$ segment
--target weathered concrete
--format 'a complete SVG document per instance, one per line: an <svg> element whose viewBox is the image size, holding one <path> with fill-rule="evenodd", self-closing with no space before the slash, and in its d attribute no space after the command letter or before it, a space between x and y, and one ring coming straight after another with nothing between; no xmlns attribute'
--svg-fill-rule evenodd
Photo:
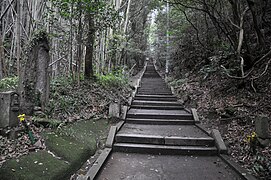
<svg viewBox="0 0 271 180"><path fill-rule="evenodd" d="M211 132L212 137L214 138L216 143L216 147L217 147L220 154L227 154L227 148L223 140L219 131L215 129L214 128Z"/></svg>
<svg viewBox="0 0 271 180"><path fill-rule="evenodd" d="M126 122L117 133L114 140L113 148L113 153L101 171L97 179L134 179L138 180L155 179L171 180L178 179L216 179L241 179L242 174L237 174L234 169L229 166L217 155L226 151L226 148L218 131L212 131L213 138L202 128L196 123L200 123L195 109L188 110L180 106L168 87L155 70L153 65L147 65L145 73L142 78L141 84L127 114Z"/></svg>
<svg viewBox="0 0 271 180"><path fill-rule="evenodd" d="M119 118L120 116L120 104L118 103L111 103L109 106L109 115L110 117L114 117Z"/></svg>
<svg viewBox="0 0 271 180"><path fill-rule="evenodd" d="M115 180L119 179L140 180L153 180L157 179L170 180L178 180L182 179L187 180L201 180L205 179L212 180L216 180L220 179L227 180L237 180L241 179L236 172L232 169L218 157L214 156L173 156L165 155L161 156L157 155L139 154L131 154L116 152L110 156L108 161L102 170L102 172L97 179L99 180L110 179Z"/></svg>
<svg viewBox="0 0 271 180"><path fill-rule="evenodd" d="M193 108L191 109L195 122L196 123L200 123L200 122L197 112L195 108Z"/></svg>
<svg viewBox="0 0 271 180"><path fill-rule="evenodd" d="M121 119L125 120L126 118L127 113L129 108L127 107L129 106L121 106Z"/></svg>
<svg viewBox="0 0 271 180"><path fill-rule="evenodd" d="M195 122L192 120L185 120L169 119L155 119L157 118L151 119L152 118L147 119L146 117L146 119L128 118L126 120L127 123L136 124L141 124L158 125L194 125Z"/></svg>
<svg viewBox="0 0 271 180"><path fill-rule="evenodd" d="M262 139L266 139L271 137L270 135L269 128L269 120L268 116L264 116L256 118L255 122L255 126L257 137L261 138Z"/></svg>
<svg viewBox="0 0 271 180"><path fill-rule="evenodd" d="M105 144L107 148L112 148L114 141L115 136L117 131L117 126L111 126L107 139L106 144Z"/></svg>
<svg viewBox="0 0 271 180"><path fill-rule="evenodd" d="M175 136L180 137L193 137L197 138L202 137L206 137L204 138L210 137L200 129L193 125L151 125L133 124L125 123L122 128L118 133L119 134L132 134L149 135L153 135L167 137Z"/></svg>
<svg viewBox="0 0 271 180"><path fill-rule="evenodd" d="M12 91L7 91L9 92L1 92L0 95L0 127L13 127L18 125L19 123L18 117L17 117L19 114L19 95L16 93Z"/></svg>
<svg viewBox="0 0 271 180"><path fill-rule="evenodd" d="M85 177L85 180L91 180L95 179L95 178L97 175L99 171L105 162L112 150L111 148L105 148L101 154L95 162L93 166L92 166L88 172Z"/></svg>

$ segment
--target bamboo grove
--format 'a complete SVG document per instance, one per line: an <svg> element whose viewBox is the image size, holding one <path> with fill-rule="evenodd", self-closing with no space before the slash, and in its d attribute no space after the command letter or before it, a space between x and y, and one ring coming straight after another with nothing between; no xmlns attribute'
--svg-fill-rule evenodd
<svg viewBox="0 0 271 180"><path fill-rule="evenodd" d="M18 76L20 69L20 62L23 57L27 43L31 40L33 34L37 31L45 31L48 35L50 42L50 73L52 78L59 76L72 76L74 80L80 80L80 74L84 73L84 77L88 79L93 77L96 74L105 74L119 68L125 67L129 68L143 63L139 61L144 57L147 46L146 33L144 30L147 25L147 21L149 10L147 5L148 1L144 0L135 1L129 0L49 0L4 0L0 2L0 17L0 79L11 76Z"/></svg>

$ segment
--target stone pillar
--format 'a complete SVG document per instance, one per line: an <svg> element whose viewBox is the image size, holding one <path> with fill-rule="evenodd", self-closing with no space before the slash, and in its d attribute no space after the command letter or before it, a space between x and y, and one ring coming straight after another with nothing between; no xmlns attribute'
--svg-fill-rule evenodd
<svg viewBox="0 0 271 180"><path fill-rule="evenodd" d="M109 116L112 117L119 118L120 116L120 103L114 102L116 103L111 103L109 106Z"/></svg>
<svg viewBox="0 0 271 180"><path fill-rule="evenodd" d="M18 117L17 117L19 114L19 96L16 92L10 91L6 92L4 92L0 93L0 128L11 127L17 126L19 123Z"/></svg>
<svg viewBox="0 0 271 180"><path fill-rule="evenodd" d="M257 136L257 138L260 144L264 146L268 146L269 142L270 144L270 140L269 123L269 118L266 116L260 116L262 117L258 117L255 122L255 129Z"/></svg>
<svg viewBox="0 0 271 180"><path fill-rule="evenodd" d="M258 117L255 122L255 127L257 136L260 138L264 139L268 139L270 137L269 132L269 118L266 116L260 116L262 117Z"/></svg>

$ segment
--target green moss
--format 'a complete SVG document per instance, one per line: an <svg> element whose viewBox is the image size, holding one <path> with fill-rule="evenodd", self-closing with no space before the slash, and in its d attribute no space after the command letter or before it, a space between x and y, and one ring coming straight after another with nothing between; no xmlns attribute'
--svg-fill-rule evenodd
<svg viewBox="0 0 271 180"><path fill-rule="evenodd" d="M18 162L15 159L7 161L0 170L0 179L8 180L12 179L13 180L22 179L26 180L39 179L68 179L70 175L74 173L78 169L82 166L82 165L89 157L95 153L97 141L105 141L108 133L109 128L109 124L107 120L103 120L95 121L87 120L89 121L82 121L71 124L61 128L60 130L56 130L49 132L44 132L43 134L48 151L49 150L54 153L58 157L61 159L56 158L49 154L45 151L40 151L36 153L31 153L28 155L21 157Z"/></svg>
<svg viewBox="0 0 271 180"><path fill-rule="evenodd" d="M1 80L0 81L0 91L15 90L17 88L18 84L18 78L16 75L15 77L11 77L5 78Z"/></svg>
<svg viewBox="0 0 271 180"><path fill-rule="evenodd" d="M93 121L88 120L84 121L80 121L73 124L67 125L69 126L64 127L58 131L59 133L60 134L73 137L74 138L78 141L82 143L91 148L93 148L93 145L97 146L96 145L97 141L105 142L103 141L105 141L107 137L107 133L110 125L107 120L101 120Z"/></svg>
<svg viewBox="0 0 271 180"><path fill-rule="evenodd" d="M38 152L34 152L20 158L18 160L14 159L7 161L0 170L1 178L3 180L20 180L18 179L31 180L33 179L38 180L59 179L63 179L68 177L70 175L66 174L66 173L69 168L69 166L65 161L57 159L45 151L40 151Z"/></svg>

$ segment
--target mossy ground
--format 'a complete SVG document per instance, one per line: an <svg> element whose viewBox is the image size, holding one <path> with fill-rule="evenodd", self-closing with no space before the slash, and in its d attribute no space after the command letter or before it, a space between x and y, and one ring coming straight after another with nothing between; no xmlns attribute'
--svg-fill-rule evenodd
<svg viewBox="0 0 271 180"><path fill-rule="evenodd" d="M47 148L46 150L31 153L18 159L13 159L8 161L1 167L0 172L0 179L12 180L23 179L29 180L36 179L68 179L70 175L74 173L89 157L95 153L98 144L102 144L105 142L110 125L107 120L98 120L96 121L90 120L86 121L81 121L62 127L62 128L49 131L45 131L43 134ZM57 156L55 157L47 152L48 150L54 153Z"/></svg>

